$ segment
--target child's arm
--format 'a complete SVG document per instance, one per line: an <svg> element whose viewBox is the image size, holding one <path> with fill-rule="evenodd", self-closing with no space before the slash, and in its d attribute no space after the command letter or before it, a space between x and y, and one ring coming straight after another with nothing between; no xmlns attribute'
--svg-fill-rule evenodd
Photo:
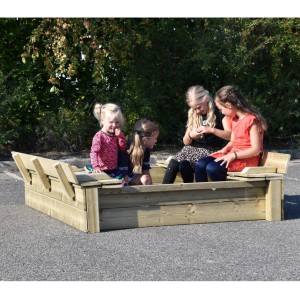
<svg viewBox="0 0 300 300"><path fill-rule="evenodd" d="M233 146L234 137L234 133L232 131L231 133L231 137L229 142L221 149L213 153L213 154L216 153L226 154L231 151L231 150Z"/></svg>
<svg viewBox="0 0 300 300"><path fill-rule="evenodd" d="M233 147L235 137L233 132L231 132L230 141L226 144L227 145L222 148L224 149L221 149L221 152L225 154L231 151Z"/></svg>
<svg viewBox="0 0 300 300"><path fill-rule="evenodd" d="M224 127L223 131L222 129L213 128L209 126L200 126L197 130L198 133L202 134L206 134L208 133L216 135L216 136L225 140L230 140L231 134L231 129L227 118L226 116L222 119L223 129Z"/></svg>
<svg viewBox="0 0 300 300"><path fill-rule="evenodd" d="M232 129L230 124L229 123L227 116L225 116L222 120L223 127L224 131L223 136L221 136L217 135L220 137L227 140L231 140L231 135Z"/></svg>
<svg viewBox="0 0 300 300"><path fill-rule="evenodd" d="M197 129L193 128L191 126L187 128L185 134L183 138L183 141L184 145L190 145L192 143L193 139L196 139L201 137L203 133L202 132L198 132Z"/></svg>
<svg viewBox="0 0 300 300"><path fill-rule="evenodd" d="M119 129L117 129L115 130L115 134L118 138L118 142L119 148L122 152L123 151L127 150L127 144L124 133Z"/></svg>
<svg viewBox="0 0 300 300"><path fill-rule="evenodd" d="M184 145L190 145L192 141L192 139L190 135L190 134L192 127L188 127L186 130L184 137L183 136L183 141Z"/></svg>
<svg viewBox="0 0 300 300"><path fill-rule="evenodd" d="M100 137L96 134L93 139L91 149L90 155L91 163L93 170L94 173L101 172L101 171L98 158L99 156L101 146L101 142Z"/></svg>

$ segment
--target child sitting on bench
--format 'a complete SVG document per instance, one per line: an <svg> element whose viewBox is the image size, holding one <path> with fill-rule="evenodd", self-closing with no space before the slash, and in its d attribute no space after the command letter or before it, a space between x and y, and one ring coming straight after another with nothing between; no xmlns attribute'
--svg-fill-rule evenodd
<svg viewBox="0 0 300 300"><path fill-rule="evenodd" d="M218 91L216 95L215 102L217 106L224 115L228 117L232 125L231 140L224 148L208 156L197 161L195 167L195 176L196 182L208 182L208 177L213 181L225 181L227 176L228 171L232 172L233 171L237 172L242 171L245 167L258 166L260 158L260 154L263 153L263 135L267 127L265 119L253 109L250 106L239 91L232 86L225 86Z"/></svg>

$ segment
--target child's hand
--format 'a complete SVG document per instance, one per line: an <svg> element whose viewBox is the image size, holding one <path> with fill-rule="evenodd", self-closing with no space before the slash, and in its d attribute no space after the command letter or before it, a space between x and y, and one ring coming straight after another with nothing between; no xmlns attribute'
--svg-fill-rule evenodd
<svg viewBox="0 0 300 300"><path fill-rule="evenodd" d="M215 162L222 161L221 165L220 163L221 166L225 164L226 164L226 168L228 168L229 163L234 160L235 160L235 154L233 153L228 153L228 154L221 157L215 159Z"/></svg>
<svg viewBox="0 0 300 300"><path fill-rule="evenodd" d="M222 153L220 149L219 151L218 151L211 153L211 155L218 154L224 154L223 151Z"/></svg>
<svg viewBox="0 0 300 300"><path fill-rule="evenodd" d="M102 172L99 167L95 167L94 169L93 167L92 173L98 173Z"/></svg>
<svg viewBox="0 0 300 300"><path fill-rule="evenodd" d="M227 154L229 150L227 148L223 148L213 153L212 152L212 156L214 154L224 154L225 156L226 152Z"/></svg>
<svg viewBox="0 0 300 300"><path fill-rule="evenodd" d="M128 180L128 175L125 175L123 179L124 182L127 187L129 183Z"/></svg>
<svg viewBox="0 0 300 300"><path fill-rule="evenodd" d="M115 135L118 136L120 135L121 131L119 128L116 128L115 131Z"/></svg>
<svg viewBox="0 0 300 300"><path fill-rule="evenodd" d="M224 154L226 154L232 149L227 148L229 147L225 147L221 149L217 152Z"/></svg>
<svg viewBox="0 0 300 300"><path fill-rule="evenodd" d="M198 127L196 131L198 132L196 133L202 134L211 133L211 127L207 126L201 126L199 127Z"/></svg>
<svg viewBox="0 0 300 300"><path fill-rule="evenodd" d="M192 129L189 134L191 138L196 139L197 139L203 136L203 133L201 131L200 132L198 128L196 129L197 128L193 129Z"/></svg>

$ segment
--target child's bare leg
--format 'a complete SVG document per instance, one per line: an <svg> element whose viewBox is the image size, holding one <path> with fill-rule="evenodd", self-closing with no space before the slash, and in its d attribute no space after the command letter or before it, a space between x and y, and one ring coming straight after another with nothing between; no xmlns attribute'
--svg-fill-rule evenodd
<svg viewBox="0 0 300 300"><path fill-rule="evenodd" d="M132 179L129 184L130 185L148 185L152 184L152 181L150 176L148 175L136 174Z"/></svg>

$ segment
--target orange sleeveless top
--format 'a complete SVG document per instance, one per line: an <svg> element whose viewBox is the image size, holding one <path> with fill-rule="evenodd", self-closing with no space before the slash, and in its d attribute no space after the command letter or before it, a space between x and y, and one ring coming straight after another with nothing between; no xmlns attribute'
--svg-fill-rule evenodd
<svg viewBox="0 0 300 300"><path fill-rule="evenodd" d="M252 125L256 122L258 122L258 120L255 116L250 114L246 114L243 119L239 119L235 117L233 118L228 117L229 124L235 137L232 150L228 152L230 153L242 151L251 147L250 134L250 130ZM258 166L260 157L259 155L248 158L242 159L236 159L229 163L228 170L230 172L237 172L242 171L245 167ZM261 131L261 152L263 152L263 131ZM215 158L223 156L224 154L219 153L215 154L210 155Z"/></svg>

